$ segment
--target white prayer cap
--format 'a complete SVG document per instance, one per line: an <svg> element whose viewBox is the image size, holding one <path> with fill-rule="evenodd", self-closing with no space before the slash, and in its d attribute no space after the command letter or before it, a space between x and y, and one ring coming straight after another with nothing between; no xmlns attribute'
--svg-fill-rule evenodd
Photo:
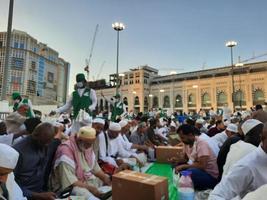
<svg viewBox="0 0 267 200"><path fill-rule="evenodd" d="M231 132L237 133L238 132L238 128L236 124L231 123L229 124L228 125L226 129L227 130Z"/></svg>
<svg viewBox="0 0 267 200"><path fill-rule="evenodd" d="M16 150L9 146L5 144L0 144L0 167L6 168L9 169L13 169L15 168L19 157L19 153Z"/></svg>
<svg viewBox="0 0 267 200"><path fill-rule="evenodd" d="M121 127L119 123L117 123L111 122L109 126L109 130L114 131L121 131Z"/></svg>
<svg viewBox="0 0 267 200"><path fill-rule="evenodd" d="M242 120L243 120L248 117L252 115L251 114L249 111L244 111L241 116Z"/></svg>
<svg viewBox="0 0 267 200"><path fill-rule="evenodd" d="M224 126L228 127L227 126L231 123L230 122L229 120L225 120L224 122Z"/></svg>
<svg viewBox="0 0 267 200"><path fill-rule="evenodd" d="M105 120L101 118L95 118L94 120L93 118L93 123L98 123L104 125L105 125Z"/></svg>
<svg viewBox="0 0 267 200"><path fill-rule="evenodd" d="M242 130L245 136L251 129L252 129L257 126L257 125L262 124L259 120L253 119L249 119L243 123L241 127Z"/></svg>
<svg viewBox="0 0 267 200"><path fill-rule="evenodd" d="M199 124L204 125L205 124L205 120L200 118L196 120L196 124Z"/></svg>
<svg viewBox="0 0 267 200"><path fill-rule="evenodd" d="M121 120L119 123L119 124L121 127L121 128L125 127L128 123L128 120Z"/></svg>

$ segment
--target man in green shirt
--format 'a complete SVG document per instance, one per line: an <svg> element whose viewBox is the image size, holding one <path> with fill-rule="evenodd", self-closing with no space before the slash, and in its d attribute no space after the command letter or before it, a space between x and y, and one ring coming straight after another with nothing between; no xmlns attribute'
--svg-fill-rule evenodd
<svg viewBox="0 0 267 200"><path fill-rule="evenodd" d="M97 99L95 91L93 89L86 87L87 80L86 82L85 75L81 73L76 75L76 85L77 89L76 90L72 92L72 94L70 98L65 105L53 111L51 111L50 115L53 115L59 113L69 112L72 108L73 112L74 120L72 132L73 133L78 131L80 127L79 123L80 119L77 118L79 114L80 111L83 110L91 116L93 111L94 111L97 104Z"/></svg>
<svg viewBox="0 0 267 200"><path fill-rule="evenodd" d="M13 92L12 95L12 99L14 103L13 107L13 111L16 112L19 110L24 113L27 118L34 118L35 116L35 115L32 108L32 104L30 100L25 98L22 98L19 92Z"/></svg>
<svg viewBox="0 0 267 200"><path fill-rule="evenodd" d="M113 104L112 115L111 113L111 118L110 120L114 122L118 119L123 119L121 118L126 117L127 113L125 104L121 101L121 95L117 93L114 97L115 98L115 102L112 101L105 98L105 97L102 92L101 94L112 106Z"/></svg>

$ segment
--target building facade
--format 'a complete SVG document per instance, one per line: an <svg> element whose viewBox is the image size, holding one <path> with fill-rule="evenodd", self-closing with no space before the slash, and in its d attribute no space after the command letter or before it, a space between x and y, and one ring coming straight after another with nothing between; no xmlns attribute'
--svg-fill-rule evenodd
<svg viewBox="0 0 267 200"><path fill-rule="evenodd" d="M7 86L3 86L3 76L5 60L6 32L0 32L0 96L3 87L7 87L7 96L9 97L14 91L20 92L23 97L26 97L31 99L34 105L49 105L56 104L60 105L65 104L68 90L68 82L69 78L70 64L63 59L59 57L59 53L45 44L39 42L34 38L25 32L16 30L13 29L11 39L11 50L9 63L8 84Z"/></svg>
<svg viewBox="0 0 267 200"><path fill-rule="evenodd" d="M232 71L231 67L223 67L205 70L191 72L164 76L159 76L157 70L147 66L140 67L124 73L120 78L120 90L123 100L128 106L128 110L141 111L146 111L151 108L162 108L167 111L197 112L201 109L210 110L213 106L214 110L220 109L226 104L233 109L232 97L233 95L235 110L245 110L257 104L264 104L267 100L267 61L263 62L251 63L238 67L234 67L234 94L232 95ZM98 101L98 105L106 105L99 107L99 110L106 110L110 107L101 96L100 91L107 97L111 98L115 93L115 87L106 89L97 88Z"/></svg>

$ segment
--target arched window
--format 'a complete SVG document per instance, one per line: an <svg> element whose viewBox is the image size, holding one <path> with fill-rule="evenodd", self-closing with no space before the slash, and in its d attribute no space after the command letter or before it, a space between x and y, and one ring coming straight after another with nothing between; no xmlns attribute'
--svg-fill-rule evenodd
<svg viewBox="0 0 267 200"><path fill-rule="evenodd" d="M239 106L242 105L240 106L246 105L245 97L243 91L241 90L237 90L234 94L234 104L235 106Z"/></svg>
<svg viewBox="0 0 267 200"><path fill-rule="evenodd" d="M164 96L163 103L164 101L163 106L165 108L170 108L170 100L169 96L165 95L167 96Z"/></svg>
<svg viewBox="0 0 267 200"><path fill-rule="evenodd" d="M217 95L217 106L225 106L223 105L227 103L227 97L225 93L223 92L219 92Z"/></svg>
<svg viewBox="0 0 267 200"><path fill-rule="evenodd" d="M148 107L148 98L146 96L144 99L144 106L147 107Z"/></svg>
<svg viewBox="0 0 267 200"><path fill-rule="evenodd" d="M195 107L196 105L196 99L195 94L189 94L188 97L188 107Z"/></svg>
<svg viewBox="0 0 267 200"><path fill-rule="evenodd" d="M254 91L253 96L253 105L257 105L258 104L263 105L265 103L265 99L264 92L262 89L258 89Z"/></svg>
<svg viewBox="0 0 267 200"><path fill-rule="evenodd" d="M125 97L123 98L123 102L127 107L128 105L128 101L127 97Z"/></svg>
<svg viewBox="0 0 267 200"><path fill-rule="evenodd" d="M159 104L158 106L158 98L159 97L155 96L153 98L153 108L158 108Z"/></svg>
<svg viewBox="0 0 267 200"><path fill-rule="evenodd" d="M137 106L139 106L140 105L139 98L140 97L136 96L134 101L134 105Z"/></svg>
<svg viewBox="0 0 267 200"><path fill-rule="evenodd" d="M210 96L207 92L203 94L201 98L202 106L203 107L207 107L211 106L211 103Z"/></svg>
<svg viewBox="0 0 267 200"><path fill-rule="evenodd" d="M100 99L100 111L103 111L103 99Z"/></svg>
<svg viewBox="0 0 267 200"><path fill-rule="evenodd" d="M181 95L177 95L175 99L175 107L183 107L183 103L182 96Z"/></svg>

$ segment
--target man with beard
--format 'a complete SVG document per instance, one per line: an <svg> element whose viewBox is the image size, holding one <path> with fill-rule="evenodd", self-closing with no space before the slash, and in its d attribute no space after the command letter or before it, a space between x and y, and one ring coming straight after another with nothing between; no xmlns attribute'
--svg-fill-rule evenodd
<svg viewBox="0 0 267 200"><path fill-rule="evenodd" d="M110 122L108 130L106 132L102 132L99 136L99 161L100 165L104 172L110 175L112 175L117 172L121 170L129 168L129 164L128 166L123 160L123 158L127 158L131 157L134 158L131 153L127 152L123 147L118 136L121 131L121 127L118 123Z"/></svg>
<svg viewBox="0 0 267 200"><path fill-rule="evenodd" d="M208 189L212 189L217 184L218 170L216 161L216 157L206 141L194 135L195 128L191 125L185 124L181 126L177 131L179 135L181 140L184 144L183 154L179 155L178 161L179 165L176 168L176 172L184 170L191 171L192 175L192 179L195 189L200 190Z"/></svg>
<svg viewBox="0 0 267 200"><path fill-rule="evenodd" d="M12 171L13 171L17 164L18 159L19 157L19 153L11 147L5 144L0 144L0 195L0 199L3 200L24 200L26 199L23 195L21 190L17 184L14 179L14 175Z"/></svg>
<svg viewBox="0 0 267 200"><path fill-rule="evenodd" d="M75 195L82 196L88 199L96 199L101 198L101 194L102 195L98 189L102 184L110 185L110 181L109 176L103 173L98 164L93 150L92 146L95 141L96 137L96 133L95 129L87 126L88 127L82 127L79 131L75 136L71 136L69 140L61 144L56 152L54 168L51 177L51 185L54 191L62 191L66 188L71 185L74 187L72 193Z"/></svg>

